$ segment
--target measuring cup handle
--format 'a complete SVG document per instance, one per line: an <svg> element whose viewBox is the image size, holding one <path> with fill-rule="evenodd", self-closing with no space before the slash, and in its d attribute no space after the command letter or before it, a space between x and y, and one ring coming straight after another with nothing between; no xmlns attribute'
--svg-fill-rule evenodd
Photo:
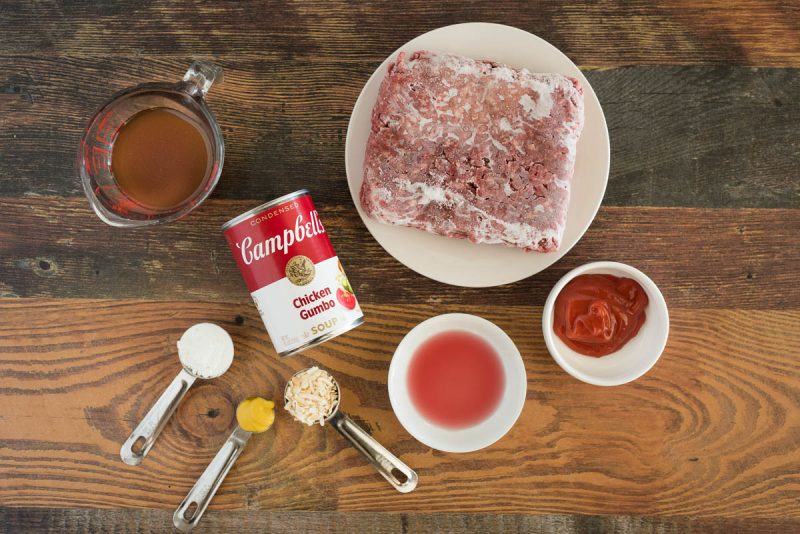
<svg viewBox="0 0 800 534"><path fill-rule="evenodd" d="M182 369L138 425L121 447L120 454L122 461L129 465L136 465L140 464L151 448L155 440L178 405L190 387L195 382L195 377ZM141 446L135 445L142 439Z"/></svg>
<svg viewBox="0 0 800 534"><path fill-rule="evenodd" d="M182 531L189 531L196 526L225 477L242 451L251 434L237 426L210 463L182 502L173 514L173 523L176 528Z"/></svg>
<svg viewBox="0 0 800 534"><path fill-rule="evenodd" d="M341 434L358 450L363 454L384 478L399 492L406 493L413 491L417 484L418 478L416 473L379 443L369 434L360 427L344 412L338 411L330 420L330 424ZM405 477L404 481L396 475L398 471Z"/></svg>
<svg viewBox="0 0 800 534"><path fill-rule="evenodd" d="M215 82L222 82L223 78L223 69L213 63L202 61L194 61L184 76L183 81L183 89L196 98L201 98L205 96L208 91Z"/></svg>

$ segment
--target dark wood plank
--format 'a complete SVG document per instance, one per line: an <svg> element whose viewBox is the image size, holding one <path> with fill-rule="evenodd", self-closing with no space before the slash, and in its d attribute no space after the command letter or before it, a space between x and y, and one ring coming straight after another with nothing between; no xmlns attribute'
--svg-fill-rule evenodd
<svg viewBox="0 0 800 534"><path fill-rule="evenodd" d="M541 305L557 280L568 270L589 261L612 260L633 264L649 274L660 287L670 306L698 308L797 309L800 305L800 288L797 284L800 266L800 247L796 246L800 229L800 210L783 210L656 208L603 208L585 236L563 260L538 275L512 285L477 290L447 286L418 275L393 259L372 239L351 204L340 206L333 205L311 188L324 223L362 303L448 303L510 305ZM4 261L0 262L0 294L14 297L69 297L138 298L236 302L250 308L250 299L220 229L223 222L258 204L254 201L208 201L185 220L164 227L124 231L103 225L91 212L84 198L32 198L0 199L0 209L6 222L0 230Z"/></svg>
<svg viewBox="0 0 800 534"><path fill-rule="evenodd" d="M628 67L620 69L587 72L587 76L597 90L608 124L612 150L610 179L605 201L606 205L639 205L699 207L800 207L800 140L800 102L792 95L800 94L800 70L760 69L743 69L723 67L673 67L651 68Z"/></svg>
<svg viewBox="0 0 800 534"><path fill-rule="evenodd" d="M0 13L0 26L13 30L0 33L0 49L14 54L45 53L96 57L149 55L262 56L279 59L336 57L372 61L376 55L383 56L416 35L441 26L466 21L498 22L516 26L547 38L582 65L595 66L664 63L735 63L760 66L800 66L800 7L790 0L765 0L735 3L725 0L716 0L699 4L690 0L656 3L645 0L601 2L460 2L456 0L354 3L343 0L316 2L261 1L244 3L233 1L175 3L164 0L133 4L89 1L58 2L58 1L7 3Z"/></svg>
<svg viewBox="0 0 800 534"><path fill-rule="evenodd" d="M0 299L0 406L4 406L0 424L0 506L105 507L175 509L232 428L234 404L249 395L276 396L294 371L315 363L331 370L342 386L342 403L348 412L420 474L420 485L414 493L400 496L331 428L303 428L279 408L274 429L252 439L211 505L212 510L298 510L558 514L563 513L666 516L800 518L800 441L800 311L708 310L671 309L671 337L662 358L648 374L631 384L613 388L590 387L565 374L549 357L540 334L541 308L528 305L365 305L367 323L347 334L290 359L278 359L252 306L203 302ZM474 454L437 453L408 436L392 413L386 389L387 370L394 348L410 328L429 316L455 311L480 314L504 329L520 348L528 375L528 395L522 415L508 435L494 445ZM184 329L198 321L216 321L231 332L238 353L232 367L222 378L198 383L187 396L141 467L124 466L118 456L120 444L179 369L174 344Z"/></svg>
<svg viewBox="0 0 800 534"><path fill-rule="evenodd" d="M208 512L194 532L202 533L234 532L239 533L286 533L309 532L338 533L367 532L371 534L418 533L516 533L601 534L605 533L630 534L702 533L707 534L762 534L766 532L790 532L800 530L800 522L794 519L651 517L623 516L473 514L407 514L364 512L353 513L253 510L242 512ZM36 508L0 508L0 532L10 533L114 532L120 534L148 532L175 532L171 527L171 512L163 510L141 510L125 509L107 510Z"/></svg>
<svg viewBox="0 0 800 534"><path fill-rule="evenodd" d="M605 201L606 205L629 205L703 207L799 207L800 120L800 70L723 67L628 67L586 72L604 106L611 137L612 155L611 176ZM224 172L214 197L229 199L266 199L308 185L323 193L329 202L349 202L344 166L344 141L351 109L365 81L380 61L379 56L372 64L339 59L333 62L226 59L220 62L226 69L226 83L212 90L209 100L224 130L227 151ZM73 167L79 138L89 115L114 92L144 79L170 81L178 79L187 67L188 58L110 58L90 59L1 56L0 67L0 196L83 194Z"/></svg>

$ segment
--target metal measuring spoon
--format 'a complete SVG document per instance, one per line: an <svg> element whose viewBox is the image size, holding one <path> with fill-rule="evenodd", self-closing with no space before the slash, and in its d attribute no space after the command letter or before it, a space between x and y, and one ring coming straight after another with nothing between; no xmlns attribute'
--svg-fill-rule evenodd
<svg viewBox="0 0 800 534"><path fill-rule="evenodd" d="M341 398L339 383L331 375L336 391L336 401L329 415L323 419L332 426L358 450L395 489L402 493L409 493L417 487L418 477L414 471L385 448L367 432L360 427L344 412L339 409ZM309 369L294 374L287 384L284 393L284 402L286 406L286 394L293 378ZM397 476L395 472L402 474L405 480Z"/></svg>
<svg viewBox="0 0 800 534"><path fill-rule="evenodd" d="M149 451L157 437L196 378L209 379L215 378L225 373L232 363L234 351L233 343L228 333L219 326L209 323L198 323L186 330L177 344L179 357L183 368L152 407L121 447L120 454L122 461L129 465L139 465Z"/></svg>
<svg viewBox="0 0 800 534"><path fill-rule="evenodd" d="M242 428L243 423L239 423L215 456L182 502L173 514L173 523L176 528L182 531L189 531L197 525L212 499L236 460L242 452L245 445L253 433L261 433L271 428L272 422L266 428L249 431ZM268 401L271 406L270 411L274 409L274 403ZM251 398L245 401L250 401L254 399L263 401L265 399ZM239 407L237 407L237 420L239 421Z"/></svg>

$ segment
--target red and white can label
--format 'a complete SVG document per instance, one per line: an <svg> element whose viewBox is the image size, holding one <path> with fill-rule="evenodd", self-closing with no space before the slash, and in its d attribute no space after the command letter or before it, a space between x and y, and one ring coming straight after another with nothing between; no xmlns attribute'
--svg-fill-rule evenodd
<svg viewBox="0 0 800 534"><path fill-rule="evenodd" d="M251 215L224 230L225 236L277 352L281 354L292 353L352 328L363 316L352 289L309 195L304 195L255 211Z"/></svg>

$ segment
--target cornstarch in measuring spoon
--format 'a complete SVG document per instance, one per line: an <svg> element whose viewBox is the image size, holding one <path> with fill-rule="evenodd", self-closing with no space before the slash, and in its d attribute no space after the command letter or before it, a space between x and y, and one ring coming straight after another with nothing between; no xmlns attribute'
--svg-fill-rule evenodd
<svg viewBox="0 0 800 534"><path fill-rule="evenodd" d="M224 373L231 365L234 354L233 342L227 332L217 325L210 323L200 323L188 328L177 343L178 353L182 365L198 377L215 377Z"/></svg>

